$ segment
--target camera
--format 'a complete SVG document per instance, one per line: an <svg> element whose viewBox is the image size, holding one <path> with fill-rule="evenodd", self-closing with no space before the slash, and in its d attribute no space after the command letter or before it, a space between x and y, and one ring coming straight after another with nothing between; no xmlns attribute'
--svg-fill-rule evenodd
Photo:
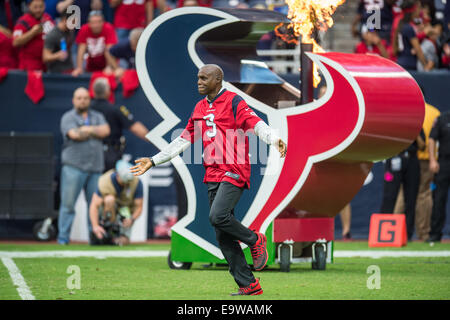
<svg viewBox="0 0 450 320"><path fill-rule="evenodd" d="M90 232L90 245L115 245L114 239L120 236L120 227L121 221L120 216L114 221L113 221L111 213L107 212L106 214L100 216L99 225L102 226L105 232L102 239L97 238L97 237L93 231Z"/></svg>

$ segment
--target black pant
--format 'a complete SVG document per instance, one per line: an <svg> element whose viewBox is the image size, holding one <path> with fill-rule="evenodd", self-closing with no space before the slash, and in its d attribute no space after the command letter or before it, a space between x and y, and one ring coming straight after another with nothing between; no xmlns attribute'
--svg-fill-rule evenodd
<svg viewBox="0 0 450 320"><path fill-rule="evenodd" d="M430 240L440 240L442 236L442 231L445 225L446 209L448 190L450 183L450 157L440 157L439 162L440 168L439 172L435 175L434 182L436 186L435 190L433 192L433 206L431 219L431 223Z"/></svg>
<svg viewBox="0 0 450 320"><path fill-rule="evenodd" d="M257 238L255 233L240 223L234 216L234 208L242 195L243 189L235 186L228 182L208 182L208 193L210 209L210 213L209 217L211 225L215 228L216 236L219 246L229 266L229 270L239 287L243 287L247 286L255 281L255 279L248 264L247 263L243 252L238 241L240 241L250 246L256 242Z"/></svg>
<svg viewBox="0 0 450 320"><path fill-rule="evenodd" d="M393 171L392 163L392 159L387 159L385 166L385 172L391 173L393 176L393 181L384 181L383 203L380 209L381 213L393 213L399 190L401 185L403 185L405 204L405 210L407 229L408 239L411 239L414 232L415 216L415 211L416 203L420 182L420 164L416 154L403 154L401 157L401 169L398 171Z"/></svg>
<svg viewBox="0 0 450 320"><path fill-rule="evenodd" d="M105 165L104 172L105 172L111 169L114 169L116 165L116 162L122 158L123 153L118 146L106 145L105 143L104 148L104 161Z"/></svg>

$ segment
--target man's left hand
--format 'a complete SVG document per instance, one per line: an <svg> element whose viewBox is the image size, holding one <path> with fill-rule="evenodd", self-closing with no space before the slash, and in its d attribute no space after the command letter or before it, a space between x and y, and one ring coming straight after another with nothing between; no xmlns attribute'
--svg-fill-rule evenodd
<svg viewBox="0 0 450 320"><path fill-rule="evenodd" d="M287 149L287 145L280 139L279 138L278 145L278 150L280 153L280 157L283 158L285 157Z"/></svg>

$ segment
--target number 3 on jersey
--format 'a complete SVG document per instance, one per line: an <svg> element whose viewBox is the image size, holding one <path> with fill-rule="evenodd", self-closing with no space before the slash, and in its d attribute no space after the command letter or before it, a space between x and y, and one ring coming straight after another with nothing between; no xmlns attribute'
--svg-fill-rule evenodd
<svg viewBox="0 0 450 320"><path fill-rule="evenodd" d="M214 122L214 118L215 118L214 114L209 114L205 116L204 115L203 119L206 120L206 125L209 127L211 127L211 130L206 131L207 136L211 138L215 137L217 133L216 125Z"/></svg>

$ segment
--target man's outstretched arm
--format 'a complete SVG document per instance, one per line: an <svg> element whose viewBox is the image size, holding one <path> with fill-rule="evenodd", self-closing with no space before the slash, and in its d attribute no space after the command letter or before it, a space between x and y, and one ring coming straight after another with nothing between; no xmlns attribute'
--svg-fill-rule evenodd
<svg viewBox="0 0 450 320"><path fill-rule="evenodd" d="M135 160L136 165L130 168L130 171L136 176L142 175L152 167L169 161L187 149L192 143L180 136L175 139L165 148L160 152L154 156L150 158L146 157Z"/></svg>
<svg viewBox="0 0 450 320"><path fill-rule="evenodd" d="M253 130L254 130L255 134L256 135L267 144L272 145L277 148L280 153L280 155L283 159L285 157L287 148L286 144L279 137L273 129L268 126L265 122L261 120L255 126Z"/></svg>
<svg viewBox="0 0 450 320"><path fill-rule="evenodd" d="M233 110L236 110L236 117L237 127L242 129L246 132L252 129L256 136L257 136L267 144L272 145L277 148L280 153L280 157L284 158L286 154L287 148L286 143L280 139L275 130L269 127L247 104L243 98L236 94L232 101L232 106Z"/></svg>

